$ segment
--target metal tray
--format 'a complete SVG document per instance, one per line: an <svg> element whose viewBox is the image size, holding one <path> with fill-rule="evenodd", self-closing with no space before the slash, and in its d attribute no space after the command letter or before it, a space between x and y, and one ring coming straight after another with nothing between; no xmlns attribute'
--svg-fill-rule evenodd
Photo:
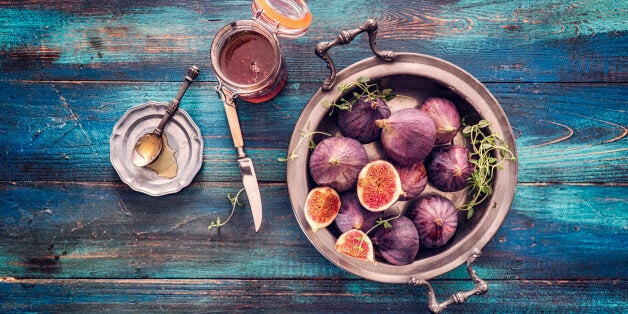
<svg viewBox="0 0 628 314"><path fill-rule="evenodd" d="M436 96L449 99L456 105L461 115L473 120L485 119L490 122L492 132L497 133L516 154L515 139L507 117L498 102L478 80L456 65L435 57L413 53L394 53L389 51L379 52L375 47L376 23L368 21L361 29L341 33L334 42L324 42L317 46L317 55L326 61L332 73L305 106L295 126L288 150L299 156L287 163L287 184L294 214L304 233L317 250L338 267L363 278L386 283L406 283L426 285L433 292L427 280L445 273L467 262L467 269L477 288L464 293L464 298L454 302L458 304L471 295L484 293L488 289L486 283L477 277L471 267L471 263L478 257L483 247L490 241L501 225L510 209L517 181L517 162L507 162L494 178L494 191L491 198L476 208L474 216L468 220L461 212L458 229L452 239L442 248L429 250L421 247L414 262L403 266L392 265L381 259L376 259L376 263L364 261L349 257L335 251L335 241L340 234L333 225L313 233L305 218L304 206L307 193L316 185L309 176L308 163L310 151L307 145L298 145L304 132L320 131L338 134L335 116L329 116L329 110L321 105L322 101L332 102L340 96L337 87L367 77L372 82L377 82L380 88L392 88L394 93L406 96L393 99L389 104L392 111L407 107L418 107L426 97ZM368 30L372 50L376 56L358 62L337 73L326 51L333 45L349 43L357 34ZM453 302L454 297L439 306L432 292L430 298L430 309L437 312ZM377 144L367 144L366 148L371 160L380 158L380 149ZM466 198L465 191L446 195L455 199ZM399 202L398 206L404 210L408 202ZM465 141L460 135L454 140L460 143ZM348 90L344 95L349 100L352 91ZM436 190L429 185L424 193ZM314 137L315 142L323 139Z"/></svg>
<svg viewBox="0 0 628 314"><path fill-rule="evenodd" d="M189 185L202 166L203 140L199 129L187 112L180 108L176 112L166 126L163 131L168 140L168 144L175 152L178 170L177 175L171 179L160 177L154 172L143 167L138 167L132 164L130 157L135 144L140 137L147 132L151 132L158 124L168 104L164 102L149 102L129 109L114 126L110 140L110 161L123 182L134 190L153 196L160 196L177 192Z"/></svg>

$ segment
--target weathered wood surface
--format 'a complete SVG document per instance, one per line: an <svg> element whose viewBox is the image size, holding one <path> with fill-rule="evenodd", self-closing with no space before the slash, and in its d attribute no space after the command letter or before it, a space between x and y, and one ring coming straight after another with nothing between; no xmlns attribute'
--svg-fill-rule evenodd
<svg viewBox="0 0 628 314"><path fill-rule="evenodd" d="M0 303L0 310L11 311L106 311L226 312L240 311L319 312L326 310L336 312L425 312L424 300L426 294L424 288L376 283L364 280L243 280L218 279L212 280L199 279L179 280L80 280L25 280L0 282L0 289L9 293L16 301L6 304ZM481 313L528 312L532 313L565 312L593 313L606 312L620 313L624 311L628 287L625 281L618 280L588 281L514 281L489 282L490 290L487 295L469 299L462 310L467 313ZM444 295L452 293L461 287L472 288L469 283L437 280L434 284L436 291ZM447 311L461 310L460 306L452 305Z"/></svg>
<svg viewBox="0 0 628 314"><path fill-rule="evenodd" d="M61 180L78 181L115 181L119 179L109 161L109 138L114 125L127 109L152 100L167 101L173 97L180 83L42 82L7 82L5 94L0 95L0 101L6 105L7 116L0 125L0 145L6 152L0 155L0 162L5 165L0 171L3 178L15 181ZM604 84L494 83L486 85L499 100L509 118L517 137L517 147L520 154L520 182L563 182L626 183L628 178L625 168L627 152L626 139L628 120L625 101L628 97L628 86L624 84ZM247 152L255 160L259 179L263 181L285 182L285 164L278 162L277 158L286 156L287 143L301 110L319 86L313 83L294 83L286 88L279 97L264 104L243 104L239 108ZM182 101L181 108L190 113L205 139L204 164L196 181L237 181L240 175L236 163L232 163L233 148L223 108L210 83L192 85ZM595 167L582 167L588 163L595 163Z"/></svg>
<svg viewBox="0 0 628 314"><path fill-rule="evenodd" d="M124 184L46 182L6 184L0 186L1 202L4 212L1 218L3 244L0 248L3 270L17 278L235 278L349 278L348 274L325 260L301 232L292 212L285 184L263 184L261 188L265 207L263 227L258 233L254 233L249 208L238 209L232 221L219 231L206 229L210 221L228 216L229 204L225 194L237 192L242 183L196 183L177 194L160 198L159 203L152 197L137 193L130 193ZM624 186L572 185L535 185L521 184L518 188L512 210L494 239L485 248L477 264L478 272L488 279L549 279L553 280L608 279L627 278L628 270L622 266L626 258L625 205L628 201L628 188ZM457 271L446 274L444 278L463 279L469 277L461 266Z"/></svg>
<svg viewBox="0 0 628 314"><path fill-rule="evenodd" d="M423 288L370 282L349 274L326 260L306 239L293 216L285 181L285 165L276 159L285 156L289 137L300 112L329 71L313 52L314 44L331 39L341 31L355 28L371 17L379 21L378 45L385 49L429 54L457 64L482 81L501 103L515 131L519 158L519 182L511 212L476 264L477 274L489 281L490 291L450 310L491 312L628 312L627 286L628 234L628 107L626 18L628 5L625 1L392 1L309 1L315 20L307 35L295 40L281 39L290 81L280 96L262 105L243 104L239 108L247 150L255 162L266 209L261 231L254 233L249 208L238 209L231 222L219 230L206 230L211 220L228 215L227 193L236 193L241 184L224 113L212 87L217 83L208 57L214 33L228 22L250 18L250 1L0 1L0 166L0 292L0 311L78 311L103 310L178 311L274 310L325 311L424 311L426 299ZM175 195L155 198L134 192L119 180L109 161L109 137L114 124L127 109L150 100L171 100L186 68L193 63L201 68L201 75L181 103L201 129L205 145L203 167L190 186ZM371 55L365 39L359 36L353 43L330 50L335 62L340 69ZM433 280L439 297L472 287L463 266Z"/></svg>

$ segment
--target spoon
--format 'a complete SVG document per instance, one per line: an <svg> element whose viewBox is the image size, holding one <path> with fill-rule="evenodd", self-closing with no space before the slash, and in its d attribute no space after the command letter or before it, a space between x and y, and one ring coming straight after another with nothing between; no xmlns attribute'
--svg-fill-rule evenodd
<svg viewBox="0 0 628 314"><path fill-rule="evenodd" d="M142 167L151 163L158 157L162 150L163 144L161 136L165 125L177 110L181 99L192 82L199 75L199 70L196 66L192 66L188 70L187 74L183 83L178 93L168 106L158 126L151 132L145 134L139 139L134 148L132 153L131 160L135 166Z"/></svg>

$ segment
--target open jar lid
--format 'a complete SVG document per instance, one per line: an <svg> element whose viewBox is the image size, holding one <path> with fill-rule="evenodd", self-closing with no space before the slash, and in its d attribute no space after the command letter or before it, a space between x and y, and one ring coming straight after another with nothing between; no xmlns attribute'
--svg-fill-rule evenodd
<svg viewBox="0 0 628 314"><path fill-rule="evenodd" d="M303 35L310 26L312 19L311 13L306 3L302 0L253 0L252 5L252 11L255 18L260 22L270 29L274 31L279 35L287 37L297 37Z"/></svg>

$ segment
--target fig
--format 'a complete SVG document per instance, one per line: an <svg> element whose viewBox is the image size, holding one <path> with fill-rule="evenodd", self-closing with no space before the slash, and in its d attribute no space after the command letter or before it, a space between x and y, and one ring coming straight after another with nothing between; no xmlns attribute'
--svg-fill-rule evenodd
<svg viewBox="0 0 628 314"><path fill-rule="evenodd" d="M419 162L409 166L404 166L394 165L400 177L403 192L399 199L404 201L414 199L422 193L426 187L428 179L425 167L422 162Z"/></svg>
<svg viewBox="0 0 628 314"><path fill-rule="evenodd" d="M381 144L383 149L390 159L396 163L403 166L408 166L424 160L433 148L435 141L435 124L426 112L415 108L406 108L395 112L387 119L376 120L376 125L383 129L380 138Z"/></svg>
<svg viewBox="0 0 628 314"><path fill-rule="evenodd" d="M372 142L380 138L381 130L375 123L376 120L388 118L391 114L391 111L385 100L379 97L374 99L366 96L362 96L352 106L350 110L341 110L338 115L338 123L341 133L345 136L355 139L364 144Z"/></svg>
<svg viewBox="0 0 628 314"><path fill-rule="evenodd" d="M335 244L336 251L349 256L363 260L374 262L374 251L372 242L366 233L357 229L352 229L340 235Z"/></svg>
<svg viewBox="0 0 628 314"><path fill-rule="evenodd" d="M359 229L363 231L367 231L375 225L380 215L380 213L369 211L361 205L356 192L354 190L348 191L340 195L341 201L341 205L337 216L334 221L334 223L341 233L343 233L351 229Z"/></svg>
<svg viewBox="0 0 628 314"><path fill-rule="evenodd" d="M420 109L426 112L434 122L436 137L435 144L445 144L451 142L460 128L461 124L459 113L455 105L447 99L435 97L430 97L425 100L421 106Z"/></svg>
<svg viewBox="0 0 628 314"><path fill-rule="evenodd" d="M328 186L339 192L343 192L351 189L356 186L358 175L361 170L368 162L368 156L366 150L361 143L356 140L346 137L331 137L325 139L319 143L311 154L309 160L309 171L314 181L320 186Z"/></svg>
<svg viewBox="0 0 628 314"><path fill-rule="evenodd" d="M401 216L390 221L389 229L382 226L378 227L375 232L372 239L375 248L379 251L386 261L394 265L405 265L410 263L414 260L419 249L420 243L418 232L412 220L404 216Z"/></svg>
<svg viewBox="0 0 628 314"><path fill-rule="evenodd" d="M306 198L306 202L304 208L305 216L306 220L315 233L319 228L324 228L330 225L339 213L341 202L339 195L335 190L329 187L316 187L309 192Z"/></svg>
<svg viewBox="0 0 628 314"><path fill-rule="evenodd" d="M361 204L368 210L376 212L384 211L397 201L402 192L401 183L400 178L394 166L390 163L384 160L376 160L367 164L360 172L358 176L358 181L356 190L358 198Z"/></svg>
<svg viewBox="0 0 628 314"><path fill-rule="evenodd" d="M467 180L474 171L474 166L469 160L469 150L463 146L455 145L445 145L434 149L428 157L425 162L428 177L434 186L441 191L448 192L458 191L466 185Z"/></svg>
<svg viewBox="0 0 628 314"><path fill-rule="evenodd" d="M437 194L433 194L427 196L421 197L411 206L407 216L412 220L418 232L421 246L428 248L435 248L443 246L452 237L456 230L458 221L457 211L453 203L445 197Z"/></svg>

